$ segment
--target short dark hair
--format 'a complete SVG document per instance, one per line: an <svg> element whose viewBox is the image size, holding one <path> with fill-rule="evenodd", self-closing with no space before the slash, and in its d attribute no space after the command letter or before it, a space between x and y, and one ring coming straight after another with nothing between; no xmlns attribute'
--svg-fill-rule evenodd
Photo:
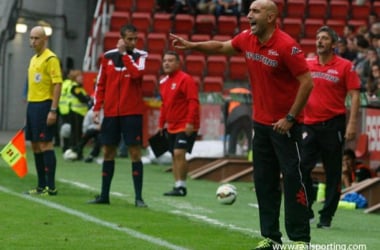
<svg viewBox="0 0 380 250"><path fill-rule="evenodd" d="M353 150L349 148L348 148L344 150L343 155L346 156L350 157L351 159L356 160L356 156L354 150Z"/></svg>
<svg viewBox="0 0 380 250"><path fill-rule="evenodd" d="M163 54L166 55L171 55L175 56L176 60L179 61L180 61L180 59L179 55L176 51L170 50L167 51Z"/></svg>
<svg viewBox="0 0 380 250"><path fill-rule="evenodd" d="M127 31L133 32L137 32L137 28L134 25L130 24L125 24L127 25L123 25L120 30L120 33L121 37L124 37Z"/></svg>
<svg viewBox="0 0 380 250"><path fill-rule="evenodd" d="M327 32L331 38L333 43L336 43L338 40L338 36L334 29L331 28L331 27L324 25L326 26L323 26L317 30L317 34L319 34L321 32Z"/></svg>

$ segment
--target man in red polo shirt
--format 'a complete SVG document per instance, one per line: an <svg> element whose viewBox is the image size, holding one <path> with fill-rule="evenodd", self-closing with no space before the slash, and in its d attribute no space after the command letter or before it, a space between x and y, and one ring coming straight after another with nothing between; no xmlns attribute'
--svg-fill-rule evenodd
<svg viewBox="0 0 380 250"><path fill-rule="evenodd" d="M360 99L360 80L353 67L352 63L348 60L336 55L334 51L337 45L338 37L334 30L327 26L323 26L317 31L316 40L316 48L317 56L307 60L314 83L314 88L304 109L304 127L302 145L302 156L305 167L303 168L306 172L305 178L305 182L308 193L313 193L311 176L311 172L319 159L321 159L326 173L326 196L323 208L319 212L320 216L317 228L329 228L340 198L342 166L343 148L345 140L351 140L355 139L356 133L356 128ZM346 114L345 99L348 94L351 98L351 105L347 126L346 123ZM313 201L309 199L310 219L314 217L311 207Z"/></svg>
<svg viewBox="0 0 380 250"><path fill-rule="evenodd" d="M281 200L280 173L282 173L284 185L285 211L285 227L289 239L301 244L297 249L306 248L310 238L310 226L308 220L308 207L306 194L302 180L300 166L300 157L298 144L301 140L301 123L303 119L301 112L313 87L312 79L306 63L304 54L298 44L287 34L279 29L276 24L278 13L277 5L271 0L257 0L252 2L247 15L251 28L240 33L231 40L222 42L216 41L191 42L175 35L171 35L175 47L179 49L191 49L210 54L223 54L232 55L240 53L244 55L248 69L253 97L253 126L254 130L253 147L254 183L259 206L261 234L265 239L259 243L256 249L273 249L274 245L282 243L279 222Z"/></svg>
<svg viewBox="0 0 380 250"><path fill-rule="evenodd" d="M179 55L174 51L167 51L164 55L162 65L163 71L166 75L160 82L160 92L162 100L162 105L160 110L159 125L159 130L162 132L166 125L168 135L169 147L173 160L173 176L175 180L174 189L163 194L166 196L187 196L186 180L187 174L187 162L185 157L187 152L191 153L197 134L200 123L200 117L198 91L198 87L192 77L180 69L181 65Z"/></svg>

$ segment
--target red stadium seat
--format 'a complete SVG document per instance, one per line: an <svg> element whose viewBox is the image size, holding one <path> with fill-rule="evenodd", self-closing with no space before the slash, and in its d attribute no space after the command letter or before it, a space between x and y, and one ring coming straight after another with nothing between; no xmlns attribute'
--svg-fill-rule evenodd
<svg viewBox="0 0 380 250"><path fill-rule="evenodd" d="M135 11L140 12L149 12L151 13L155 11L156 5L156 1L154 0L136 0L135 9Z"/></svg>
<svg viewBox="0 0 380 250"><path fill-rule="evenodd" d="M155 13L153 20L152 27L152 31L155 32L163 32L167 33L172 31L172 22L170 19L170 14L166 13Z"/></svg>
<svg viewBox="0 0 380 250"><path fill-rule="evenodd" d="M192 15L186 14L177 14L175 18L174 27L175 34L176 33L180 33L189 34L193 34L194 18Z"/></svg>
<svg viewBox="0 0 380 250"><path fill-rule="evenodd" d="M228 77L230 80L239 81L248 81L247 69L245 59L243 56L232 56L230 57L229 68Z"/></svg>
<svg viewBox="0 0 380 250"><path fill-rule="evenodd" d="M196 33L205 34L211 34L214 32L216 25L216 19L215 15L211 14L200 14L196 16L195 23L195 31Z"/></svg>
<svg viewBox="0 0 380 250"><path fill-rule="evenodd" d="M367 21L362 19L358 20L360 19L355 20L351 19L347 21L347 24L350 25L354 26L354 27L355 32L357 32L359 28L363 27L367 28Z"/></svg>
<svg viewBox="0 0 380 250"><path fill-rule="evenodd" d="M348 1L336 0L331 0L329 4L329 19L340 19L345 20L348 18L349 14L350 6L349 8L349 3Z"/></svg>
<svg viewBox="0 0 380 250"><path fill-rule="evenodd" d="M195 82L198 86L199 91L201 91L201 85L202 87L201 81L201 77L192 75L191 77L192 77Z"/></svg>
<svg viewBox="0 0 380 250"><path fill-rule="evenodd" d="M302 30L302 19L300 18L290 18L288 17L283 19L283 25L282 29L291 36L295 39L298 40L301 34Z"/></svg>
<svg viewBox="0 0 380 250"><path fill-rule="evenodd" d="M203 80L203 87L202 91L205 92L223 92L223 78L218 76L205 76Z"/></svg>
<svg viewBox="0 0 380 250"><path fill-rule="evenodd" d="M276 4L279 12L279 16L282 17L284 14L284 8L285 4L284 0L274 0L274 1Z"/></svg>
<svg viewBox="0 0 380 250"><path fill-rule="evenodd" d="M114 10L117 11L130 12L133 8L133 4L134 0L114 0Z"/></svg>
<svg viewBox="0 0 380 250"><path fill-rule="evenodd" d="M302 38L304 39L300 39L300 45L304 53L305 57L306 57L311 54L309 53L314 53L315 55L316 47L316 40L312 38Z"/></svg>
<svg viewBox="0 0 380 250"><path fill-rule="evenodd" d="M305 38L315 38L316 36L316 31L325 24L323 19L311 19L309 18L305 20L304 25L304 33L303 33Z"/></svg>
<svg viewBox="0 0 380 250"><path fill-rule="evenodd" d="M206 66L206 60L204 55L193 54L189 54L191 55L186 56L185 61L186 66L186 70L188 74L197 76L202 77L204 73L204 70Z"/></svg>
<svg viewBox="0 0 380 250"><path fill-rule="evenodd" d="M369 15L371 11L371 6L368 0L365 4L359 5L355 2L357 1L352 1L351 10L351 14L350 19L357 19L367 20Z"/></svg>
<svg viewBox="0 0 380 250"><path fill-rule="evenodd" d="M344 27L346 26L346 21L342 19L327 19L326 21L326 25L327 25L335 30L336 33L340 36L344 35L343 34Z"/></svg>
<svg viewBox="0 0 380 250"><path fill-rule="evenodd" d="M110 21L110 30L113 31L119 31L122 26L130 22L130 16L129 12L119 11L114 11L111 16Z"/></svg>
<svg viewBox="0 0 380 250"><path fill-rule="evenodd" d="M208 34L193 34L191 37L191 41L199 42L200 41L207 41L211 39L211 36Z"/></svg>
<svg viewBox="0 0 380 250"><path fill-rule="evenodd" d="M150 31L151 21L151 17L149 12L133 12L131 18L132 24L136 27L139 32L143 32L146 34Z"/></svg>
<svg viewBox="0 0 380 250"><path fill-rule="evenodd" d="M153 97L156 95L157 89L157 75L145 74L144 74L142 82L142 88L143 96L146 97Z"/></svg>
<svg viewBox="0 0 380 250"><path fill-rule="evenodd" d="M146 66L145 73L148 74L159 76L161 74L162 60L162 55L160 54L149 54L146 60Z"/></svg>
<svg viewBox="0 0 380 250"><path fill-rule="evenodd" d="M328 4L326 0L309 0L307 10L307 16L308 18L312 18L325 19L327 16Z"/></svg>
<svg viewBox="0 0 380 250"><path fill-rule="evenodd" d="M233 16L221 15L218 20L218 34L225 35L234 35L235 33L236 28L238 28L237 24L237 20L235 16Z"/></svg>
<svg viewBox="0 0 380 250"><path fill-rule="evenodd" d="M117 31L108 31L110 32L106 32L104 36L103 49L103 51L108 51L108 50L116 48L118 40L120 39L120 33Z"/></svg>
<svg viewBox="0 0 380 250"><path fill-rule="evenodd" d="M206 62L207 72L207 76L219 76L223 78L224 79L226 71L227 71L227 60L226 56L220 55L209 55Z"/></svg>
<svg viewBox="0 0 380 250"><path fill-rule="evenodd" d="M372 7L372 11L378 14L380 13L380 1L374 1Z"/></svg>
<svg viewBox="0 0 380 250"><path fill-rule="evenodd" d="M166 33L150 33L147 35L146 50L150 53L161 53L161 54L165 51L167 47L167 43L168 39Z"/></svg>
<svg viewBox="0 0 380 250"><path fill-rule="evenodd" d="M242 16L240 17L240 21L239 30L240 32L247 29L250 29L250 25L247 17L246 16Z"/></svg>
<svg viewBox="0 0 380 250"><path fill-rule="evenodd" d="M306 9L306 0L288 0L286 6L287 6L286 13L286 17L291 17L298 18L303 17Z"/></svg>
<svg viewBox="0 0 380 250"><path fill-rule="evenodd" d="M145 51L146 44L145 46L146 42L146 34L143 32L139 32L138 31L137 36L136 48L140 49L144 49Z"/></svg>

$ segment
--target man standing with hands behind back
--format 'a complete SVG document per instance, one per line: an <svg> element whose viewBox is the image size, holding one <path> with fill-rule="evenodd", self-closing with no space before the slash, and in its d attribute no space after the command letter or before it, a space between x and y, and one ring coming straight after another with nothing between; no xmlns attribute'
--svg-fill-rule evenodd
<svg viewBox="0 0 380 250"><path fill-rule="evenodd" d="M200 123L200 117L198 93L198 87L192 77L181 70L180 69L181 64L179 56L175 51L169 51L164 54L162 65L163 71L166 75L160 82L160 92L162 99L162 105L160 110L159 125L160 133L167 124L169 147L169 151L171 152L173 160L173 174L175 181L174 189L163 194L166 196L187 196L186 180L187 174L187 162L185 157L187 152L191 153L197 134Z"/></svg>
<svg viewBox="0 0 380 250"><path fill-rule="evenodd" d="M283 177L283 185L285 208L285 226L288 238L296 244L297 249L306 249L310 239L310 227L308 217L308 209L307 198L302 178L300 166L301 161L299 147L301 140L301 124L303 120L302 110L313 87L312 78L305 60L305 56L300 47L289 35L279 29L276 24L278 13L277 5L272 0L256 0L251 3L247 17L251 28L240 33L230 40L226 41L217 41L191 42L172 34L174 48L183 49L191 49L210 54L220 54L233 55L241 52L245 58L248 69L253 97L253 125L254 131L253 148L254 181L259 207L261 233L264 238L256 247L256 249L273 249L275 244L282 244L279 220L281 201L281 184L280 173Z"/></svg>
<svg viewBox="0 0 380 250"><path fill-rule="evenodd" d="M334 52L338 41L338 37L335 31L331 28L327 26L323 26L316 32L316 48L317 56L307 60L315 86L305 107L304 112L305 113L303 139L302 143L303 149L303 162L305 166L303 169L306 173L305 178L305 182L308 193L313 191L311 175L312 170L321 156L326 178L326 195L323 208L319 212L320 216L317 228L329 228L338 205L340 198L343 150L345 140L352 140L356 138L357 120L360 103L360 81L358 76L354 69L352 62L337 55ZM346 125L346 114L345 99L348 94L351 98L351 107ZM309 202L310 216L311 220L314 216L312 205L312 199Z"/></svg>
<svg viewBox="0 0 380 250"><path fill-rule="evenodd" d="M133 25L127 24L120 28L120 38L117 44L117 48L108 51L104 54L98 76L95 92L94 107L94 122L99 123L100 111L103 107L104 113L104 117L101 126L101 141L104 151L104 160L102 166L102 181L101 194L88 203L95 204L110 204L109 195L115 167L115 158L120 140L122 136L125 143L128 147L128 151L132 164L132 178L134 186L136 207L147 207L142 197L143 179L143 164L141 160L142 130L142 115L144 111L144 104L142 96L142 78L145 68L145 63L148 53L135 47L137 40L137 30Z"/></svg>
<svg viewBox="0 0 380 250"><path fill-rule="evenodd" d="M42 26L35 26L30 33L30 46L35 50L35 55L31 58L28 73L27 111L26 118L26 140L30 140L34 156L38 182L36 188L25 192L26 194L47 195L57 195L57 190L55 186L56 156L54 151L53 138L55 133L57 120L57 108L61 92L62 76L60 62L57 56L51 50L47 48L48 38Z"/></svg>

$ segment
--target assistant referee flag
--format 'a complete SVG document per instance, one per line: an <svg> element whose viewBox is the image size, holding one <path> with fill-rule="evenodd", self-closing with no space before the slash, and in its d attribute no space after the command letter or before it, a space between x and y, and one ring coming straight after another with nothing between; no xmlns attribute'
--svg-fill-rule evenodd
<svg viewBox="0 0 380 250"><path fill-rule="evenodd" d="M0 154L4 161L11 167L18 177L22 178L26 175L28 171L27 166L26 154L25 133L23 129L22 129L17 132L17 133L11 140L0 152Z"/></svg>

